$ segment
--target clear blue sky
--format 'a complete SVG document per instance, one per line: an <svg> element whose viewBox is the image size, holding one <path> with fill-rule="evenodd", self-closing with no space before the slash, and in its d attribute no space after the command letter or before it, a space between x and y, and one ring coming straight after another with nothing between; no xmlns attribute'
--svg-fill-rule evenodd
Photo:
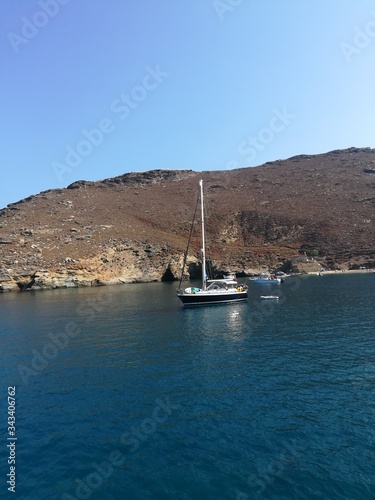
<svg viewBox="0 0 375 500"><path fill-rule="evenodd" d="M0 207L46 189L64 187L78 179L97 180L129 172L160 168L206 170L251 166L304 153L314 154L347 147L375 147L375 3L369 0L87 0L2 0L0 6L1 69L0 76L0 108L2 113Z"/></svg>

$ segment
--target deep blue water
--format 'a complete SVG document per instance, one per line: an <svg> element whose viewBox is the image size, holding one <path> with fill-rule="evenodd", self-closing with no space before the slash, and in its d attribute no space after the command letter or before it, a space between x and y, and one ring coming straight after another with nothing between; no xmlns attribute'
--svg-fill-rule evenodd
<svg viewBox="0 0 375 500"><path fill-rule="evenodd" d="M363 500L375 498L375 343L375 273L288 279L283 285L251 285L248 303L182 309L175 296L176 284L151 284L0 295L1 350L0 355L1 392L0 397L0 498L7 497L7 386L16 386L16 498L25 499L218 499L338 499ZM260 294L280 293L279 302L260 301Z"/></svg>

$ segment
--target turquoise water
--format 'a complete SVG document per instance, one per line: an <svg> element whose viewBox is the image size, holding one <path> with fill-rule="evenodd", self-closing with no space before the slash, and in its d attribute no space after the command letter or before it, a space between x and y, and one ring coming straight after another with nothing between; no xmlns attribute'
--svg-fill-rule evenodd
<svg viewBox="0 0 375 500"><path fill-rule="evenodd" d="M338 499L363 500L375 498L375 371L374 322L375 273L288 279L283 285L250 285L249 302L183 309L175 296L176 284L153 284L0 295L1 352L0 443L1 497L7 497L7 387L16 385L16 496L21 499L234 499ZM260 295L280 293L279 302L260 301Z"/></svg>

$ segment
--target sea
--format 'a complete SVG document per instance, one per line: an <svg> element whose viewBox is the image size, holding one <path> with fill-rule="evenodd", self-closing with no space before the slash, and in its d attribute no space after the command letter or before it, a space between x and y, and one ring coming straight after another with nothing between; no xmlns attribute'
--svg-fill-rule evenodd
<svg viewBox="0 0 375 500"><path fill-rule="evenodd" d="M2 294L0 298L0 497L33 500L71 499L140 500L294 499L375 500L375 273L289 277L281 285L250 284L247 302L183 308L176 299L176 283L157 283ZM261 300L261 295L279 295L279 300Z"/></svg>

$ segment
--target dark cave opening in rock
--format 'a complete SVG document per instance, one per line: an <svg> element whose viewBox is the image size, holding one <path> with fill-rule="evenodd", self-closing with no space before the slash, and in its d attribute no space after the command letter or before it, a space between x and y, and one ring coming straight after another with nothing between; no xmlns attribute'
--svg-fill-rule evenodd
<svg viewBox="0 0 375 500"><path fill-rule="evenodd" d="M170 266L168 266L161 279L162 282L169 282L176 281L177 278L176 278L171 270Z"/></svg>

